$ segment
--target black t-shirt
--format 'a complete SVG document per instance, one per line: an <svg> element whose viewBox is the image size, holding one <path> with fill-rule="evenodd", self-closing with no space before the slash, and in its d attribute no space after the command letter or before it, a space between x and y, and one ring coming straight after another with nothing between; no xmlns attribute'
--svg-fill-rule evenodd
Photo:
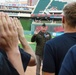
<svg viewBox="0 0 76 75"><path fill-rule="evenodd" d="M1 49L0 50L0 75L19 75L17 71L9 61L5 52ZM24 49L19 48L21 55L21 56L22 61L23 65L25 71L30 60L31 55L30 55L27 53L22 50ZM17 60L16 59L16 61L17 61Z"/></svg>
<svg viewBox="0 0 76 75"><path fill-rule="evenodd" d="M59 75L76 75L76 45L74 45L74 46L70 48L70 49L66 55L64 59L60 70Z"/></svg>
<svg viewBox="0 0 76 75"><path fill-rule="evenodd" d="M76 33L66 33L64 34L53 39L52 39L46 43L44 50L43 64L43 66L42 70L45 72L51 73L55 73L55 75L58 75L58 73L60 69L61 65L65 55L69 49L69 48L75 44L76 44Z"/></svg>

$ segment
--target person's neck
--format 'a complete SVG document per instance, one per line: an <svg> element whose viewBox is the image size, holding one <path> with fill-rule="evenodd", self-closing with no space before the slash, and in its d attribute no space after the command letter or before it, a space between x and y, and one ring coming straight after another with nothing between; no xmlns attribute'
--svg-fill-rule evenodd
<svg viewBox="0 0 76 75"><path fill-rule="evenodd" d="M76 32L76 28L68 27L69 28L64 28L64 33L75 33Z"/></svg>

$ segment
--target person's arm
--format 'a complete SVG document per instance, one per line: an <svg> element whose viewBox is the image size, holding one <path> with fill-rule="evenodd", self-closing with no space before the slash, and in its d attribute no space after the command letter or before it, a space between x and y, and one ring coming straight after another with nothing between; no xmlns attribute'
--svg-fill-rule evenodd
<svg viewBox="0 0 76 75"><path fill-rule="evenodd" d="M15 25L8 15L7 15L2 12L1 14L0 12L0 48L1 48L6 52L8 59L17 71L19 74L20 75L24 75L24 72L22 64L21 57L18 47L18 37L17 28L16 30Z"/></svg>
<svg viewBox="0 0 76 75"><path fill-rule="evenodd" d="M32 49L28 43L25 37L24 36L24 32L22 26L20 22L16 17L15 20L17 24L16 26L17 26L18 33L19 41L20 41L23 48L25 52L26 52L31 55L31 58L29 62L28 66L32 66L36 65L36 59L34 51Z"/></svg>
<svg viewBox="0 0 76 75"><path fill-rule="evenodd" d="M35 42L36 41L37 42L36 38L37 40L37 34L40 32L36 30L35 29L34 34L31 38L31 42Z"/></svg>
<svg viewBox="0 0 76 75"><path fill-rule="evenodd" d="M43 62L42 71L42 75L55 75L55 64L53 54L52 48L53 49L51 45L48 44L48 41L45 45L44 51Z"/></svg>
<svg viewBox="0 0 76 75"><path fill-rule="evenodd" d="M34 34L31 38L31 42L35 42L36 40L36 34Z"/></svg>
<svg viewBox="0 0 76 75"><path fill-rule="evenodd" d="M36 65L36 59L35 54L31 47L29 45L26 39L24 38L26 37L20 37L20 41L23 48L25 52L26 52L31 55L31 58L29 62L28 66L32 66Z"/></svg>

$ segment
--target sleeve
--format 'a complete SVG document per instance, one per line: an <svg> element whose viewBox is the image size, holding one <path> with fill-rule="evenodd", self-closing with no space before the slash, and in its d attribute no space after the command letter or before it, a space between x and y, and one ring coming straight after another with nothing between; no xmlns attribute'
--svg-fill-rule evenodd
<svg viewBox="0 0 76 75"><path fill-rule="evenodd" d="M66 55L64 59L60 70L59 75L76 75L75 71L76 72L76 47L74 50L72 47ZM74 54L75 53L75 56ZM74 52L74 51L75 51L75 52Z"/></svg>
<svg viewBox="0 0 76 75"><path fill-rule="evenodd" d="M36 35L34 34L31 39L31 42L35 42L36 40Z"/></svg>
<svg viewBox="0 0 76 75"><path fill-rule="evenodd" d="M43 64L42 70L43 72L54 73L55 71L55 65L54 58L52 50L53 49L52 46L46 43L44 49Z"/></svg>
<svg viewBox="0 0 76 75"><path fill-rule="evenodd" d="M34 33L33 37L32 35L31 42L35 42L36 40L37 45L40 44L42 37L40 34L40 33L39 33L35 35Z"/></svg>
<svg viewBox="0 0 76 75"><path fill-rule="evenodd" d="M5 56L1 53L0 54L0 75L15 75L13 74L19 75L15 68L13 66Z"/></svg>
<svg viewBox="0 0 76 75"><path fill-rule="evenodd" d="M2 53L0 53L0 75L5 75L5 73L6 73L6 75L8 74L8 70L7 70L8 69L6 64L5 58L3 56ZM6 72L7 71L7 73ZM7 68L7 69L6 69Z"/></svg>
<svg viewBox="0 0 76 75"><path fill-rule="evenodd" d="M31 57L31 55L25 52L23 49L19 48L21 55L21 56L22 61L23 65L25 71L27 67Z"/></svg>

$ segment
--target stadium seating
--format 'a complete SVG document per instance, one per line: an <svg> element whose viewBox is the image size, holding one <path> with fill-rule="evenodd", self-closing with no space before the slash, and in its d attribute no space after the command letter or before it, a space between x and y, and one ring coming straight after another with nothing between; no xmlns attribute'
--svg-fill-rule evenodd
<svg viewBox="0 0 76 75"><path fill-rule="evenodd" d="M39 1L33 13L36 14L40 13L39 12L39 11L43 11L46 7L50 1L51 0L39 0Z"/></svg>
<svg viewBox="0 0 76 75"><path fill-rule="evenodd" d="M61 25L63 24L61 22L62 16L61 12L62 14L62 10L64 6L67 2L65 2L58 0L39 0L39 1L34 11L31 16L32 17L37 17L38 18L37 21L40 17L41 19L41 20L37 22L35 21L36 22L32 22L31 27L31 32L34 33L34 31L36 28L40 29L40 25L42 25L43 20L41 15L44 14L45 14L45 18L47 19L44 20L47 20L47 22L45 23L48 27L48 32L52 33L50 34L54 33L57 35L55 36L61 35L62 34L64 30ZM54 12L53 10L58 10L60 11L56 11L54 15ZM40 11L44 11L44 13L40 13ZM50 15L47 14L46 11L50 13ZM52 10L53 12L51 12L51 8L54 8ZM47 18L47 16L51 17L50 18L50 19ZM42 19L42 23L41 21ZM49 5L50 5L50 6L49 7ZM49 9L50 9L50 10L49 11ZM49 20L49 23L48 21ZM58 34L56 34L56 33L57 33Z"/></svg>
<svg viewBox="0 0 76 75"><path fill-rule="evenodd" d="M62 10L64 6L67 2L57 1L53 0L48 9L54 8L52 9L57 8L57 10Z"/></svg>

